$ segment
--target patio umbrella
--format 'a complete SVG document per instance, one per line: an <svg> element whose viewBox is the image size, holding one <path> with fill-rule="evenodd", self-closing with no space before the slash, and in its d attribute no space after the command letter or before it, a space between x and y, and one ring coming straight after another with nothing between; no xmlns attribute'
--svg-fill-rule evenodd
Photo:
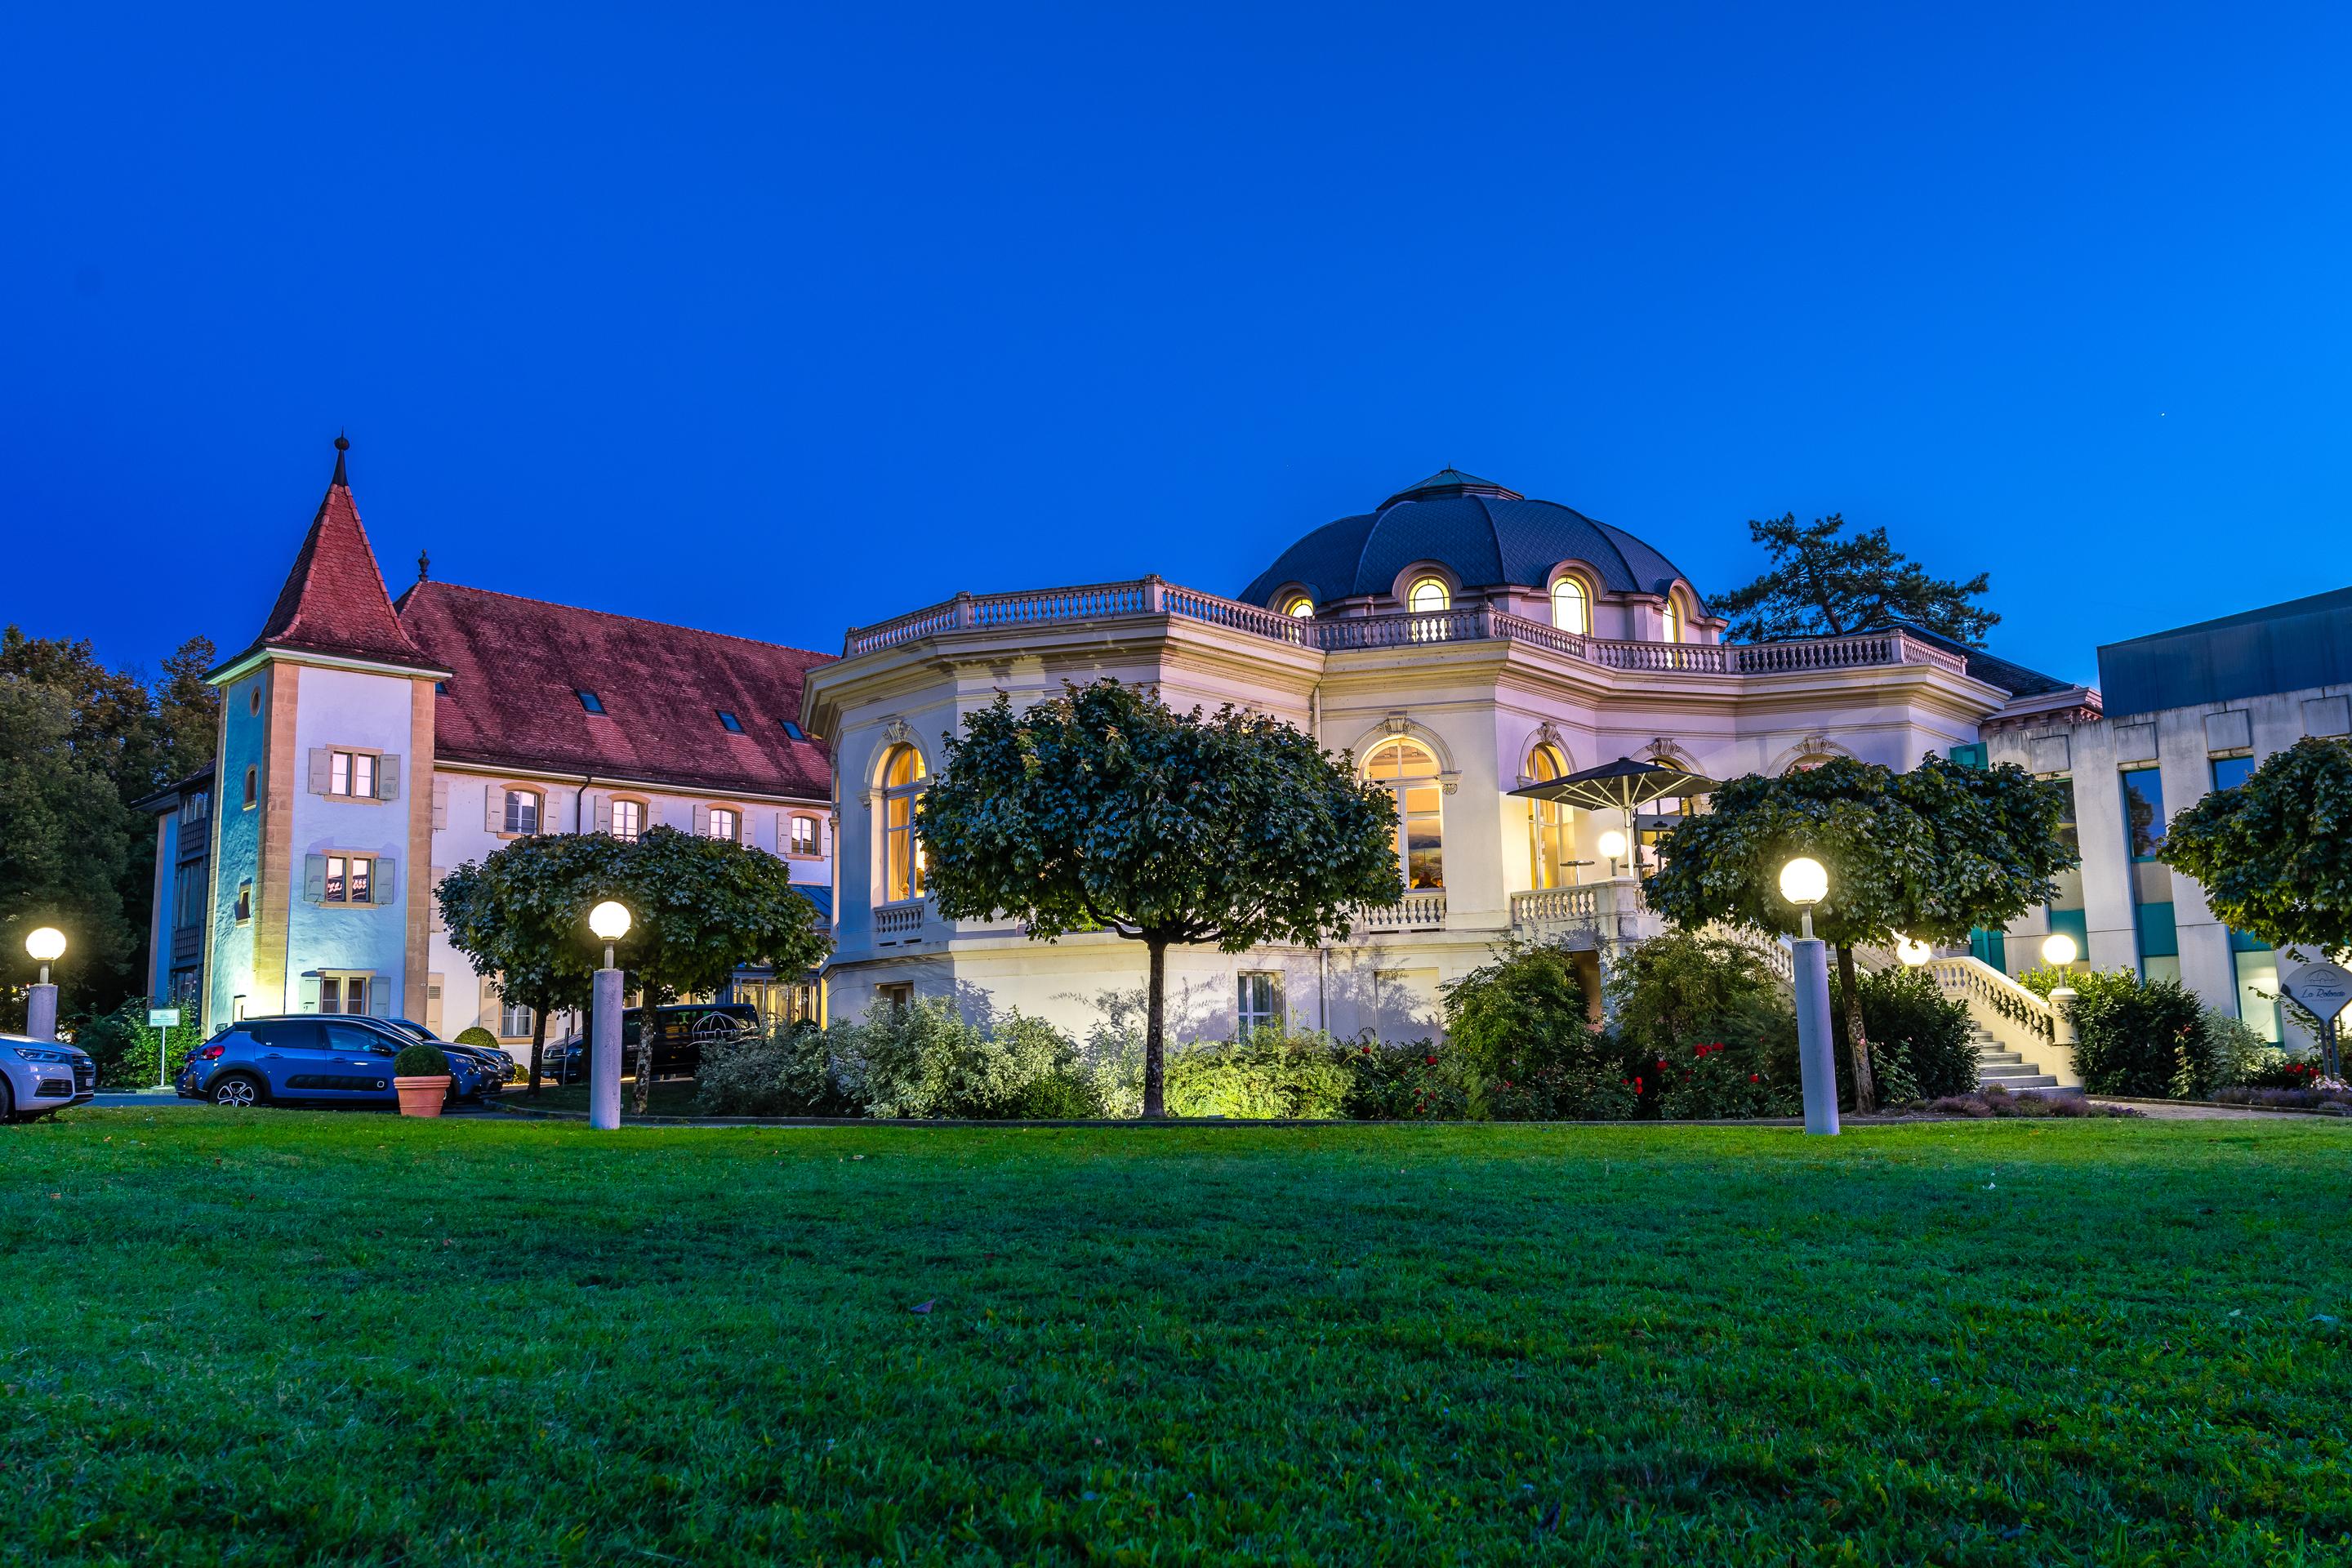
<svg viewBox="0 0 2352 1568"><path fill-rule="evenodd" d="M1618 809L1624 813L1626 832L1631 841L1638 876L1640 868L1639 838L1633 831L1633 814L1638 806L1666 798L1689 798L1715 789L1718 782L1675 766L1621 758L1614 762L1556 779L1541 781L1510 791L1510 795L1539 800L1562 802L1593 810Z"/></svg>

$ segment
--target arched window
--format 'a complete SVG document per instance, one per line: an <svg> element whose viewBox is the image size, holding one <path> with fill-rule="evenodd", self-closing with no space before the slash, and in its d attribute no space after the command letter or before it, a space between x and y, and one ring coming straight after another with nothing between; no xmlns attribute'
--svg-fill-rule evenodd
<svg viewBox="0 0 2352 1568"><path fill-rule="evenodd" d="M1572 575L1563 575L1555 582L1551 590L1553 619L1557 628L1581 636L1591 633L1590 596L1583 581Z"/></svg>
<svg viewBox="0 0 2352 1568"><path fill-rule="evenodd" d="M1292 616L1301 618L1311 618L1316 614L1315 605L1311 598L1302 594L1291 597L1283 606L1284 613Z"/></svg>
<svg viewBox="0 0 2352 1568"><path fill-rule="evenodd" d="M1450 606L1450 591L1444 580L1433 575L1426 575L1414 580L1408 589L1407 603L1409 610L1414 613L1435 613L1446 611Z"/></svg>
<svg viewBox="0 0 2352 1568"><path fill-rule="evenodd" d="M1528 801L1532 888L1541 889L1568 886L1574 881L1574 844L1570 808L1561 802L1532 800ZM1555 746L1545 742L1537 746L1529 757L1528 774L1531 782L1544 782L1567 776L1566 760Z"/></svg>
<svg viewBox="0 0 2352 1568"><path fill-rule="evenodd" d="M884 901L896 902L922 897L924 864L922 850L913 827L927 772L921 754L910 744L894 745L886 756L883 773L882 821L884 839Z"/></svg>
<svg viewBox="0 0 2352 1568"><path fill-rule="evenodd" d="M1400 819L1396 840L1400 868L1408 890L1443 889L1441 785L1437 763L1425 745L1408 738L1392 738L1374 748L1367 763L1367 775L1392 793Z"/></svg>
<svg viewBox="0 0 2352 1568"><path fill-rule="evenodd" d="M1668 643L1680 643L1683 639L1684 617L1679 605L1673 595L1669 595L1664 606L1661 641Z"/></svg>

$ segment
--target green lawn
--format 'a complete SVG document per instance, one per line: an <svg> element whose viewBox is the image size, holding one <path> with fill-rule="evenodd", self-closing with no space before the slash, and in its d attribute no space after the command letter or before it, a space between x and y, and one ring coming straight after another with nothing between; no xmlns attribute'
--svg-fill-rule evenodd
<svg viewBox="0 0 2352 1568"><path fill-rule="evenodd" d="M837 1562L2342 1563L2352 1553L2347 1355L2352 1277L2340 1240L2352 1129L2310 1121L1914 1124L1815 1142L1775 1130L1460 1127L1124 1131L651 1130L599 1136L576 1124L142 1109L0 1131L0 1188L14 1201L0 1250L0 1457L16 1501L0 1513L0 1561L496 1563Z"/></svg>

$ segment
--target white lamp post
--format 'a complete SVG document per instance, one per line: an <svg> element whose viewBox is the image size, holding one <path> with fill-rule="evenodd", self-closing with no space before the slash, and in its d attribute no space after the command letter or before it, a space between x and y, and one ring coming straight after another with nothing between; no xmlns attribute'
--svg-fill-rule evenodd
<svg viewBox="0 0 2352 1568"><path fill-rule="evenodd" d="M1597 842L1600 854L1611 863L1612 879L1619 875L1619 863L1626 852L1627 847L1626 835L1614 828L1601 832Z"/></svg>
<svg viewBox="0 0 2352 1568"><path fill-rule="evenodd" d="M31 1038L55 1041L58 1009L58 989L50 981L49 965L66 951L67 939L58 929L44 926L28 933L26 942L26 952L39 964L39 980L30 990L28 997L27 1033Z"/></svg>
<svg viewBox="0 0 2352 1568"><path fill-rule="evenodd" d="M614 944L626 935L634 922L630 911L617 901L606 900L594 907L589 914L590 931L604 943L604 964L593 976L591 1025L590 1122L593 1129L614 1130L619 1126L620 1108L621 1026L623 1008L623 974L614 965Z"/></svg>
<svg viewBox="0 0 2352 1568"><path fill-rule="evenodd" d="M1826 896L1829 879L1824 867L1810 858L1798 857L1783 867L1779 879L1781 896L1801 911L1801 935L1792 944L1792 983L1800 1035L1800 1061L1806 1130L1809 1133L1834 1135L1840 1132L1834 1055L1831 1036L1831 1019L1825 944L1813 936L1810 910Z"/></svg>
<svg viewBox="0 0 2352 1568"><path fill-rule="evenodd" d="M2077 993L2069 986L2060 984L2052 990L2048 997L2053 1016L2053 1044L2071 1050L2076 1042L2075 1026L2071 1015L2071 1006L2077 998ZM2045 963L2061 971L2066 970L2077 958L2079 950L2074 939L2064 932L2052 933L2042 944L2042 954Z"/></svg>

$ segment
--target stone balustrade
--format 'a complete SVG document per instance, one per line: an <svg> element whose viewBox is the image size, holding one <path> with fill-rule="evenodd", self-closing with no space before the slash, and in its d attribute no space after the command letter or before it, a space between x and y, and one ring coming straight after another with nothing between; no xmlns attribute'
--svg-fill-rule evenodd
<svg viewBox="0 0 2352 1568"><path fill-rule="evenodd" d="M1404 931L1444 929L1446 914L1446 899L1444 890L1410 890L1395 904L1366 909L1359 911L1352 927L1356 933Z"/></svg>
<svg viewBox="0 0 2352 1568"><path fill-rule="evenodd" d="M1300 617L1146 577L1136 581L984 595L967 595L845 634L843 656L853 657L960 631L1071 625L1139 616L1165 616L1218 626L1272 641L1328 652L1496 640L1525 643L1612 669L1675 675L1758 676L1905 665L1929 666L1965 676L1968 659L1898 631L1750 645L1643 642L1597 638L1576 634L1489 605L1321 618Z"/></svg>

